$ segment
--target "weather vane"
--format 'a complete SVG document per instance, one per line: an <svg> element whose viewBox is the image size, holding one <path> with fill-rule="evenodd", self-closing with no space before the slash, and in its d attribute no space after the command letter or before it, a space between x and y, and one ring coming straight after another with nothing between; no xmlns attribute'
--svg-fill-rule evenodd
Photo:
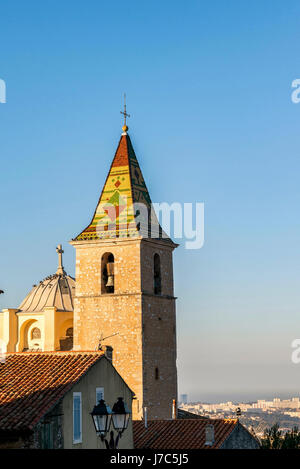
<svg viewBox="0 0 300 469"><path fill-rule="evenodd" d="M126 111L126 93L124 93L124 111L120 111L121 115L122 113L124 117L124 127L123 125L122 130L126 133L128 129L127 122L127 117L131 117L130 116Z"/></svg>

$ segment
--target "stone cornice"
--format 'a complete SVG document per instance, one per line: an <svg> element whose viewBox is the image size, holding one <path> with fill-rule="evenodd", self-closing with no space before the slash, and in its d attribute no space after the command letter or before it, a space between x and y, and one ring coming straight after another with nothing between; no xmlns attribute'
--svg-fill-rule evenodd
<svg viewBox="0 0 300 469"><path fill-rule="evenodd" d="M129 292L127 293L121 293L101 294L91 295L93 294L85 295L77 295L73 298L75 299L86 298L97 298L106 297L104 298L110 297L115 298L113 297L140 296L145 296L152 297L160 299L176 300L178 298L170 295L155 295L154 293L146 292Z"/></svg>

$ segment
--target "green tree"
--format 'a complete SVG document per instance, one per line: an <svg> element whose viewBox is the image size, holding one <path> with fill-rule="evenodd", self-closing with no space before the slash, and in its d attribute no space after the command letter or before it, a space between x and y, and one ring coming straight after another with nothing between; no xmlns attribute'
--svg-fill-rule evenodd
<svg viewBox="0 0 300 469"><path fill-rule="evenodd" d="M264 434L264 436L261 441L261 445L262 449L281 449L283 436L282 438L282 433L279 429L279 424L277 423L270 428L269 429L265 429Z"/></svg>
<svg viewBox="0 0 300 469"><path fill-rule="evenodd" d="M299 433L298 427L294 427L291 431L287 432L284 437L281 448L284 449L299 449L300 447L300 431Z"/></svg>
<svg viewBox="0 0 300 469"><path fill-rule="evenodd" d="M299 427L295 427L291 430L283 434L283 432L279 430L279 424L277 423L270 428L264 431L264 436L261 440L261 449L300 449L300 432L298 428Z"/></svg>

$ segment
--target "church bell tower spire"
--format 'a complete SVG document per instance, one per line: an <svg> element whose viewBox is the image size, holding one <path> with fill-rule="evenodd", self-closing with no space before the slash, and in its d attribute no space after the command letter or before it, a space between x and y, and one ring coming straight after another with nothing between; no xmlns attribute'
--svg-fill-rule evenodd
<svg viewBox="0 0 300 469"><path fill-rule="evenodd" d="M133 419L143 418L143 409L147 406L149 419L167 419L172 417L172 403L177 397L176 343L176 322L175 301L173 285L173 266L172 253L176 245L166 236L162 236L163 231L152 211L152 202L129 136L126 118L128 117L125 100L123 113L124 117L123 131L99 200L91 222L71 243L76 249L76 293L74 303L74 350L95 350L99 343L99 337L106 337L102 345L113 347L113 364L137 397L133 402ZM157 225L156 236L152 237L149 228L149 221ZM139 211L146 207L145 212L151 214L141 219Z"/></svg>

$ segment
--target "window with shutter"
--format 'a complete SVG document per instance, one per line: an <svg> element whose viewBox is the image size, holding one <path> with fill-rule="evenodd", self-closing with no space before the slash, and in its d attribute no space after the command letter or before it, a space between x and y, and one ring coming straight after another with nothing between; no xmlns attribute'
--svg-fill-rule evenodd
<svg viewBox="0 0 300 469"><path fill-rule="evenodd" d="M52 426L51 422L46 422L44 423L43 432L43 437L42 448L45 449L53 449L53 437Z"/></svg>
<svg viewBox="0 0 300 469"><path fill-rule="evenodd" d="M103 399L104 401L104 388L102 387L97 387L96 390L96 405L98 405L100 400Z"/></svg>
<svg viewBox="0 0 300 469"><path fill-rule="evenodd" d="M74 392L73 395L73 442L74 444L83 442L82 441L82 409L81 392Z"/></svg>

